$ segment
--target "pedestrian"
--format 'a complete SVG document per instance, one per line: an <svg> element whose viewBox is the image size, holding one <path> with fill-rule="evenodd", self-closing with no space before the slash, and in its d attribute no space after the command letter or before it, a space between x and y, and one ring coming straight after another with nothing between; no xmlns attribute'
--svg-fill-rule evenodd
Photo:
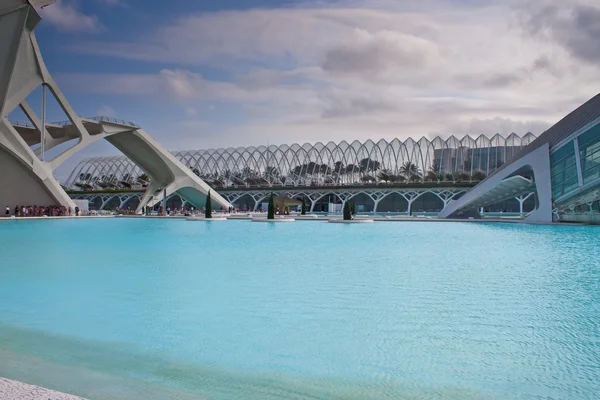
<svg viewBox="0 0 600 400"><path fill-rule="evenodd" d="M5 210L6 217L9 217L10 215L10 207L8 206L6 206L6 212Z"/></svg>

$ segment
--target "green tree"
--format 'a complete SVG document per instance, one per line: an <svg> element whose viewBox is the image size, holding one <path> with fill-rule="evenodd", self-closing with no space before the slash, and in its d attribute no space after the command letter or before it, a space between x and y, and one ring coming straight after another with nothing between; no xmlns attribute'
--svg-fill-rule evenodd
<svg viewBox="0 0 600 400"><path fill-rule="evenodd" d="M472 180L476 181L480 181L485 179L486 178L486 174L484 172L480 171L475 171L472 176Z"/></svg>
<svg viewBox="0 0 600 400"><path fill-rule="evenodd" d="M411 178L415 175L421 174L419 169L416 165L409 161L408 161L403 164L402 164L400 169L401 173L405 176L407 180L411 180Z"/></svg>
<svg viewBox="0 0 600 400"><path fill-rule="evenodd" d="M343 220L352 220L352 218L350 202L346 201L344 204L343 213Z"/></svg>
<svg viewBox="0 0 600 400"><path fill-rule="evenodd" d="M144 186L146 186L150 183L150 179L148 175L145 173L140 174L137 179L137 184Z"/></svg>
<svg viewBox="0 0 600 400"><path fill-rule="evenodd" d="M351 212L352 215L356 215L357 214L356 209L356 205L354 201L353 200L350 204Z"/></svg>
<svg viewBox="0 0 600 400"><path fill-rule="evenodd" d="M306 215L306 203L304 198L302 198L301 211L301 215Z"/></svg>
<svg viewBox="0 0 600 400"><path fill-rule="evenodd" d="M269 199L268 208L268 212L267 219L273 220L275 216L274 197L272 192Z"/></svg>
<svg viewBox="0 0 600 400"><path fill-rule="evenodd" d="M211 193L209 189L209 191L206 199L205 212L205 218L212 218L212 206Z"/></svg>

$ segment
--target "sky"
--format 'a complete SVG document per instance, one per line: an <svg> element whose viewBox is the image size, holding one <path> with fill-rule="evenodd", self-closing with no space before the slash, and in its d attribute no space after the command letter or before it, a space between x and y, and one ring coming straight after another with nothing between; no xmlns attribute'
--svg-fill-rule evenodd
<svg viewBox="0 0 600 400"><path fill-rule="evenodd" d="M259 0L60 0L40 11L43 19L36 33L46 64L76 111L83 116L105 115L135 122L170 150L197 149L305 142L448 136L540 133L600 90L600 3L596 0ZM82 157L119 153L106 144L90 146L60 168L58 177L66 175ZM49 120L65 118L52 107Z"/></svg>

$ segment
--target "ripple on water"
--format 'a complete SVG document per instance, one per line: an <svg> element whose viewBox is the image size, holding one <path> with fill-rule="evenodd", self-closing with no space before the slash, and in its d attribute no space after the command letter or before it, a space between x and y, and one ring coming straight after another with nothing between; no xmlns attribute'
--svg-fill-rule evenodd
<svg viewBox="0 0 600 400"><path fill-rule="evenodd" d="M0 246L11 251L0 251L0 360L0 375L95 399L240 399L532 399L543 398L594 399L600 380L600 290L600 230L594 227L528 226L494 224L396 223L349 226L332 224L286 224L273 227L240 221L208 226L177 221L124 219L9 222L0 225Z"/></svg>

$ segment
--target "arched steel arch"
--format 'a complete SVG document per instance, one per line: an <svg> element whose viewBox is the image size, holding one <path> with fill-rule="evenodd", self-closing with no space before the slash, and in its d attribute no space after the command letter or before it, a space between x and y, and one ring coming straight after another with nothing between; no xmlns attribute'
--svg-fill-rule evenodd
<svg viewBox="0 0 600 400"><path fill-rule="evenodd" d="M250 186L254 187L323 185L360 183L367 175L380 181L380 171L387 171L396 176L402 175L402 168L407 163L415 164L418 171L418 179L431 179L432 174L440 176L460 175L462 180L473 177L476 173L480 176L489 174L536 137L529 132L522 137L513 133L506 138L498 134L491 138L483 135L477 137L465 136L460 139L452 135L445 139L438 136L432 139L423 137L416 141L411 138L360 142L356 140L325 143L257 146L174 152L174 156L204 179L217 183L222 186ZM123 157L94 157L78 163L65 185L76 190L81 174L92 174L89 184L95 183L94 177L114 175L120 182L126 174L136 180L143 172L133 163Z"/></svg>

